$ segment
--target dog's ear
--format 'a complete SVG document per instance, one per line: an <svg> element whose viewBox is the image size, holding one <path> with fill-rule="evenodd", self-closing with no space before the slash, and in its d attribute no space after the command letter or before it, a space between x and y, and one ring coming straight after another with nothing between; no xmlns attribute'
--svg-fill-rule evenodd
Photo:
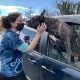
<svg viewBox="0 0 80 80"><path fill-rule="evenodd" d="M39 20L40 25L45 22L45 18L44 17L46 10L43 10L38 18L38 22Z"/></svg>

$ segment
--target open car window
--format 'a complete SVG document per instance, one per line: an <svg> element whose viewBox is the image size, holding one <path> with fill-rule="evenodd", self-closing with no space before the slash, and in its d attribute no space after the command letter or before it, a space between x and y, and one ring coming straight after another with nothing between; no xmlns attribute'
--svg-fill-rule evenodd
<svg viewBox="0 0 80 80"><path fill-rule="evenodd" d="M74 62L73 61L70 61L70 58L69 58L70 56L66 53L66 49L63 42L58 42L56 44L50 36L48 42L47 54L49 54L47 55L48 56L54 59L61 61L61 62L63 62L80 69L80 61L78 60L78 56L80 53L78 53L79 54L74 56ZM78 36L78 38L76 40L78 40L80 38L80 25L79 24L72 24L73 23L69 24L71 26L74 27L75 30ZM79 45L79 43L76 45L79 46L78 48L74 47L75 49L79 49L80 46ZM74 44L77 42L73 43ZM73 59L73 56L72 59ZM80 40L79 40L80 41ZM77 53L76 53L77 54Z"/></svg>

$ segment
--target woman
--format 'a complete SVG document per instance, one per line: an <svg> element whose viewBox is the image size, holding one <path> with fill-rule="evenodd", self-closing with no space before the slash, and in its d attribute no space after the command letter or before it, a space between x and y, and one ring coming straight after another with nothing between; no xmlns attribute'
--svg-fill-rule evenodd
<svg viewBox="0 0 80 80"><path fill-rule="evenodd" d="M23 70L22 67L22 60L20 59L23 53L27 53L32 51L35 47L36 46L41 35L46 29L48 27L44 24L46 23L42 23L41 27L40 24L37 28L37 31L35 36L31 43L30 43L28 47L28 44L21 41L19 37L19 34L16 33L19 32L23 29L24 25L22 22L22 18L21 14L17 12L12 12L14 13L10 13L7 17L2 18L2 25L5 29L0 45L0 58L1 66L0 75L2 79L3 80L27 80Z"/></svg>

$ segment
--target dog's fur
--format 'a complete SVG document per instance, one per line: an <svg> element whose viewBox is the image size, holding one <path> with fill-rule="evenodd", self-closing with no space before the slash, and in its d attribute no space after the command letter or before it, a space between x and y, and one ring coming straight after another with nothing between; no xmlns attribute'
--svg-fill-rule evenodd
<svg viewBox="0 0 80 80"><path fill-rule="evenodd" d="M76 55L79 55L80 51L80 47L79 49L80 45L78 39L79 41L79 39L78 35L74 28L68 25L67 23L59 21L58 19L53 18L45 17L45 23L46 23L48 28L47 29L46 31L50 33L49 34L53 35L57 38L59 39L65 44L67 53L68 53L70 57L70 55L76 56L75 55L74 53L79 53ZM39 19L38 21L39 16L34 16L34 17L26 23L28 23L28 27L29 26L36 29L39 24Z"/></svg>

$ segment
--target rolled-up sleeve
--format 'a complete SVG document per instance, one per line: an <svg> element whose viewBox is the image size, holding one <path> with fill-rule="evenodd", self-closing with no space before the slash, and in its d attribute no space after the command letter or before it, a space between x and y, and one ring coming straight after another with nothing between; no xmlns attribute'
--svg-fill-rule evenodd
<svg viewBox="0 0 80 80"><path fill-rule="evenodd" d="M27 50L28 48L28 44L26 43L22 43L17 49L22 52L24 53L29 51Z"/></svg>

